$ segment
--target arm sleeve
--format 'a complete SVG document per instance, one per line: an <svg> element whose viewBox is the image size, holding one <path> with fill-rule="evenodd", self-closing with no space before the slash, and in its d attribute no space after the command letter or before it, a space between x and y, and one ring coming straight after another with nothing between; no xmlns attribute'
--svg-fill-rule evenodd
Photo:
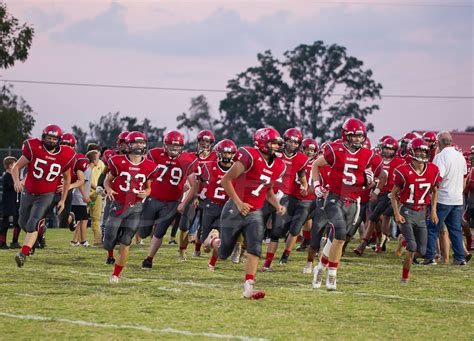
<svg viewBox="0 0 474 341"><path fill-rule="evenodd" d="M234 161L240 161L244 166L246 171L247 170L252 166L253 160L249 152L244 148L240 148L237 152L234 157Z"/></svg>

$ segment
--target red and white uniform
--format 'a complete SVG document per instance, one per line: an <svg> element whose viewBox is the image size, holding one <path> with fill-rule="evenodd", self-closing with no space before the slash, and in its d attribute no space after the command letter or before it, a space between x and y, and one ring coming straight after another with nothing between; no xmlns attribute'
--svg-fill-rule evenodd
<svg viewBox="0 0 474 341"><path fill-rule="evenodd" d="M217 161L213 161L203 165L201 175L202 179L206 185L207 190L205 193L205 197L214 203L220 205L224 205L229 198L225 191L221 186L221 181L224 176L228 170L224 170Z"/></svg>
<svg viewBox="0 0 474 341"><path fill-rule="evenodd" d="M300 190L300 183L298 178L296 175L296 179L291 185L291 192L290 194L300 200L314 200L316 197L314 193L309 193L305 196L302 196ZM311 186L312 182L311 177L311 171L313 163L317 160L314 158L310 160L308 159L304 168L306 171L305 176L308 183L308 186Z"/></svg>
<svg viewBox="0 0 474 341"><path fill-rule="evenodd" d="M201 154L197 155L198 164L198 168L197 175L200 176L202 172L204 165L212 163L218 160L218 158L217 154L215 150L212 150L210 154L206 157L202 157L202 155ZM200 199L204 199L206 196L207 189L207 185L204 181L204 183L200 183L200 187L198 195Z"/></svg>
<svg viewBox="0 0 474 341"><path fill-rule="evenodd" d="M246 171L237 178L233 183L236 193L242 201L253 206L252 211L263 208L264 203L266 196L266 192L275 185L276 180L283 176L285 169L285 165L280 158L274 158L273 162L270 166L257 148L245 146L239 149L234 157L234 161L240 161L244 166Z"/></svg>
<svg viewBox="0 0 474 341"><path fill-rule="evenodd" d="M112 183L112 189L117 192L114 196L116 202L123 206L123 211L143 200L137 197L137 192L145 190L145 182L150 179L156 166L153 162L145 158L140 163L135 164L130 161L127 155L115 155L109 159L108 167L109 167L111 175L115 177Z"/></svg>
<svg viewBox="0 0 474 341"><path fill-rule="evenodd" d="M26 157L29 162L25 185L27 191L31 194L35 194L54 193L60 183L62 174L71 167L75 159L76 153L70 146L60 145L58 151L53 153L45 149L40 139L36 138L32 138L27 140L23 143L22 150L22 155Z"/></svg>
<svg viewBox="0 0 474 341"><path fill-rule="evenodd" d="M374 173L379 166L376 161L375 152L366 148L361 148L354 152L349 151L342 142L333 142L328 144L324 150L324 158L331 167L331 175L329 178L330 191L344 198L357 199L365 184L365 170L371 168Z"/></svg>
<svg viewBox="0 0 474 341"><path fill-rule="evenodd" d="M184 185L186 181L187 176L198 171L198 164L196 156L192 153L186 152L181 153L177 158L171 158L164 148L152 148L146 157L155 164L156 168L151 186L151 192L150 197L157 200L166 202L173 201L179 201L182 197Z"/></svg>
<svg viewBox="0 0 474 341"><path fill-rule="evenodd" d="M296 196L297 193L299 193L299 186L296 182L298 179L298 172L305 170L308 159L306 155L301 152L297 152L292 156L288 156L284 153L282 153L281 159L286 166L286 170L282 178L277 180L275 191L281 190L284 194Z"/></svg>
<svg viewBox="0 0 474 341"><path fill-rule="evenodd" d="M393 188L394 180L393 174L395 169L401 165L405 164L405 160L399 157L395 157L388 161L383 161L382 166L383 170L387 172L387 182L382 189L382 192L391 192Z"/></svg>
<svg viewBox="0 0 474 341"><path fill-rule="evenodd" d="M396 168L393 175L393 183L396 185L401 187L400 194L400 202L403 204L410 204L416 207L422 208L430 204L430 198L429 194L434 186L437 186L442 180L440 176L438 167L432 163L426 163L424 171L420 174L417 173L411 164L403 164Z"/></svg>
<svg viewBox="0 0 474 341"><path fill-rule="evenodd" d="M104 164L108 165L108 162L110 158L116 155L120 155L117 150L113 149L108 149L103 153L102 160L104 163Z"/></svg>
<svg viewBox="0 0 474 341"><path fill-rule="evenodd" d="M76 156L74 163L73 161L73 165L71 168L71 184L77 181L78 179L77 175L77 171L81 170L79 171L85 172L89 166L90 164L89 159L83 154L78 153Z"/></svg>

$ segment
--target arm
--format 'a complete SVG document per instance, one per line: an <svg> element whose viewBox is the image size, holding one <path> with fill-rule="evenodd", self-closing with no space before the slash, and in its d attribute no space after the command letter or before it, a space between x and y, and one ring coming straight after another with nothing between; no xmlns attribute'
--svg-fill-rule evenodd
<svg viewBox="0 0 474 341"><path fill-rule="evenodd" d="M313 183L312 186L314 190L315 195L319 198L322 198L327 193L327 189L321 186L321 181L320 183L321 178L320 173L320 168L329 164L323 156L321 156L314 162L312 167L311 174L311 178L313 179Z"/></svg>
<svg viewBox="0 0 474 341"><path fill-rule="evenodd" d="M436 185L432 190L431 206L430 221L434 224L438 224L439 220L437 214L437 207L438 193L438 189Z"/></svg>
<svg viewBox="0 0 474 341"><path fill-rule="evenodd" d="M298 172L298 177L300 185L300 191L301 195L306 196L308 193L308 183L306 177L306 171L301 171L303 172Z"/></svg>
<svg viewBox="0 0 474 341"><path fill-rule="evenodd" d="M190 184L191 184L191 188L190 188L182 202L179 204L177 209L179 213L183 213L186 206L195 197L199 190L200 185L195 173L191 173L188 177L187 179Z"/></svg>
<svg viewBox="0 0 474 341"><path fill-rule="evenodd" d="M378 183L375 189L374 188L370 195L370 200L373 204L376 201L379 194L382 190L383 188L386 184L388 180L388 173L385 171L381 171L378 177Z"/></svg>
<svg viewBox="0 0 474 341"><path fill-rule="evenodd" d="M114 200L114 194L116 194L118 193L114 191L111 186L112 186L112 181L113 181L115 177L109 172L106 177L104 181L104 188L106 192L106 196L111 200Z"/></svg>
<svg viewBox="0 0 474 341"><path fill-rule="evenodd" d="M286 211L286 207L281 205L280 205L279 201L276 196L272 188L271 188L267 191L266 195L266 199L270 204L276 208L278 216L279 215L283 215Z"/></svg>
<svg viewBox="0 0 474 341"><path fill-rule="evenodd" d="M15 191L19 193L23 190L23 185L21 181L19 176L20 170L28 165L29 161L26 157L22 155L18 161L17 161L12 169L12 176L14 184Z"/></svg>
<svg viewBox="0 0 474 341"><path fill-rule="evenodd" d="M67 169L63 174L63 186L61 194L61 198L57 205L57 209L58 215L63 211L66 199L68 195L70 188L71 175L69 169Z"/></svg>
<svg viewBox="0 0 474 341"><path fill-rule="evenodd" d="M221 181L221 185L229 197L236 205L242 215L245 216L250 212L250 210L253 206L243 202L237 194L233 185L232 181L238 178L245 171L245 167L243 163L237 160L222 179Z"/></svg>
<svg viewBox="0 0 474 341"><path fill-rule="evenodd" d="M405 223L405 221L404 217L400 214L399 210L398 201L398 194L400 191L401 187L395 184L392 190L390 199L394 213L394 218L396 223L400 225L401 224Z"/></svg>

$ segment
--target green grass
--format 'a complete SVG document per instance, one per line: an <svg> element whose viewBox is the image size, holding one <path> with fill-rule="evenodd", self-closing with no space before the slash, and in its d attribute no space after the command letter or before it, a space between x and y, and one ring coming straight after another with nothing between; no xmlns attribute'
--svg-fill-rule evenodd
<svg viewBox="0 0 474 341"><path fill-rule="evenodd" d="M306 255L294 251L286 268L278 267L278 253L273 273L257 273L257 289L265 289L267 296L264 300L250 301L242 299L243 266L220 261L214 274L207 270L208 255L198 258L191 258L185 263L176 263L177 247L165 245L159 252L152 271L142 271L140 265L148 248L133 248L120 285L110 286L107 281L113 267L104 265L106 252L97 248L85 249L67 246L71 235L67 230L49 230L47 236L48 247L29 258L22 269L17 268L13 258L17 250L0 250L0 313L1 339L83 339L93 337L97 339L182 339L187 336L179 332L189 332L193 339L208 339L214 334L279 340L298 339L440 339L454 338L458 340L474 339L472 320L474 309L474 271L471 265L460 267L441 265L427 267L419 266L412 267L411 282L407 287L399 283L402 259L393 257L394 243L389 244L389 252L379 256L368 250L362 258L349 255L342 260L338 274L338 292L311 289L311 276L302 273ZM98 325L80 325L78 321L92 322ZM32 315L27 319L20 319L19 315ZM33 320L42 317L47 320Z"/></svg>

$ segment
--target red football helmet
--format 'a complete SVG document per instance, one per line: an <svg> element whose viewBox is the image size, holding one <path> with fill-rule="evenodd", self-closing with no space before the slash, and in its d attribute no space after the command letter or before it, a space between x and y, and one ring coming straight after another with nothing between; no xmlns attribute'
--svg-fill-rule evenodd
<svg viewBox="0 0 474 341"><path fill-rule="evenodd" d="M301 151L311 159L315 157L318 152L319 148L317 141L311 138L304 138L301 144Z"/></svg>
<svg viewBox="0 0 474 341"><path fill-rule="evenodd" d="M122 131L118 136L116 142L118 148L120 148L120 145L123 143L127 143L127 141L126 140L129 133L128 131Z"/></svg>
<svg viewBox="0 0 474 341"><path fill-rule="evenodd" d="M44 147L48 150L52 150L54 149L60 144L62 135L62 131L60 127L56 125L52 124L50 124L45 127L42 132L42 142ZM58 142L53 142L45 139L48 137L56 138Z"/></svg>
<svg viewBox="0 0 474 341"><path fill-rule="evenodd" d="M184 147L184 138L183 134L177 131L170 131L164 134L164 148L165 150L168 154L169 155L174 158L179 156L182 152Z"/></svg>
<svg viewBox="0 0 474 341"><path fill-rule="evenodd" d="M212 132L208 130L203 130L198 133L197 138L197 145L198 153L200 153L204 151L211 151L215 141L215 138Z"/></svg>
<svg viewBox="0 0 474 341"><path fill-rule="evenodd" d="M469 151L465 151L464 150L463 155L465 159L468 164L470 163L470 157L471 153Z"/></svg>
<svg viewBox="0 0 474 341"><path fill-rule="evenodd" d="M457 144L456 143L452 143L452 147L454 147L457 151L462 153L463 151L461 147Z"/></svg>
<svg viewBox="0 0 474 341"><path fill-rule="evenodd" d="M258 130L255 134L254 139L254 145L262 152L266 154L272 155L276 152L270 148L269 143L272 142L281 143L281 137L278 131L273 128L269 127L270 128L262 128Z"/></svg>
<svg viewBox="0 0 474 341"><path fill-rule="evenodd" d="M398 149L398 142L395 138L388 136L380 145L382 156L386 158L392 158L395 156ZM386 151L387 149L392 151L394 152L388 152Z"/></svg>
<svg viewBox="0 0 474 341"><path fill-rule="evenodd" d="M70 133L64 133L61 138L61 144L71 146L69 147L75 148L77 143L75 137Z"/></svg>
<svg viewBox="0 0 474 341"><path fill-rule="evenodd" d="M137 155L143 155L146 153L147 149L147 137L142 132L138 131L133 131L129 133L128 133L125 141L128 147L128 149L129 153ZM132 144L138 143L142 142L142 144L138 146L132 146Z"/></svg>
<svg viewBox="0 0 474 341"><path fill-rule="evenodd" d="M233 157L237 151L237 147L233 140L227 139L225 139L220 141L220 142L216 144L215 148L218 158L219 161L225 163L229 163L231 162ZM224 153L230 153L233 154L229 157L224 157Z"/></svg>
<svg viewBox="0 0 474 341"><path fill-rule="evenodd" d="M380 138L379 138L378 142L378 146L381 148L383 142L388 138L393 138L389 135L385 135L383 136Z"/></svg>
<svg viewBox="0 0 474 341"><path fill-rule="evenodd" d="M369 138L367 136L363 144L363 146L364 148L371 149L371 142Z"/></svg>
<svg viewBox="0 0 474 341"><path fill-rule="evenodd" d="M350 118L345 121L342 127L342 133L341 131L342 139L343 143L350 147L358 149L363 147L364 142L367 136L366 128L363 122L358 119L354 118ZM351 137L355 135L362 135L363 139L359 142L353 142Z"/></svg>
<svg viewBox="0 0 474 341"><path fill-rule="evenodd" d="M408 154L411 158L417 161L425 163L429 161L430 150L428 145L427 144L423 139L419 138L415 138L409 143L407 148ZM418 151L422 151L424 153L421 155L416 155L417 150Z"/></svg>
<svg viewBox="0 0 474 341"><path fill-rule="evenodd" d="M436 144L437 138L436 134L434 132L428 131L429 132L425 132L422 136L423 140L427 143L430 148L432 149L436 148Z"/></svg>
<svg viewBox="0 0 474 341"><path fill-rule="evenodd" d="M283 138L287 150L292 153L296 152L301 145L303 139L301 131L297 128L290 128L285 131ZM291 146L285 142L290 141L290 140L296 142L297 146L295 147Z"/></svg>

